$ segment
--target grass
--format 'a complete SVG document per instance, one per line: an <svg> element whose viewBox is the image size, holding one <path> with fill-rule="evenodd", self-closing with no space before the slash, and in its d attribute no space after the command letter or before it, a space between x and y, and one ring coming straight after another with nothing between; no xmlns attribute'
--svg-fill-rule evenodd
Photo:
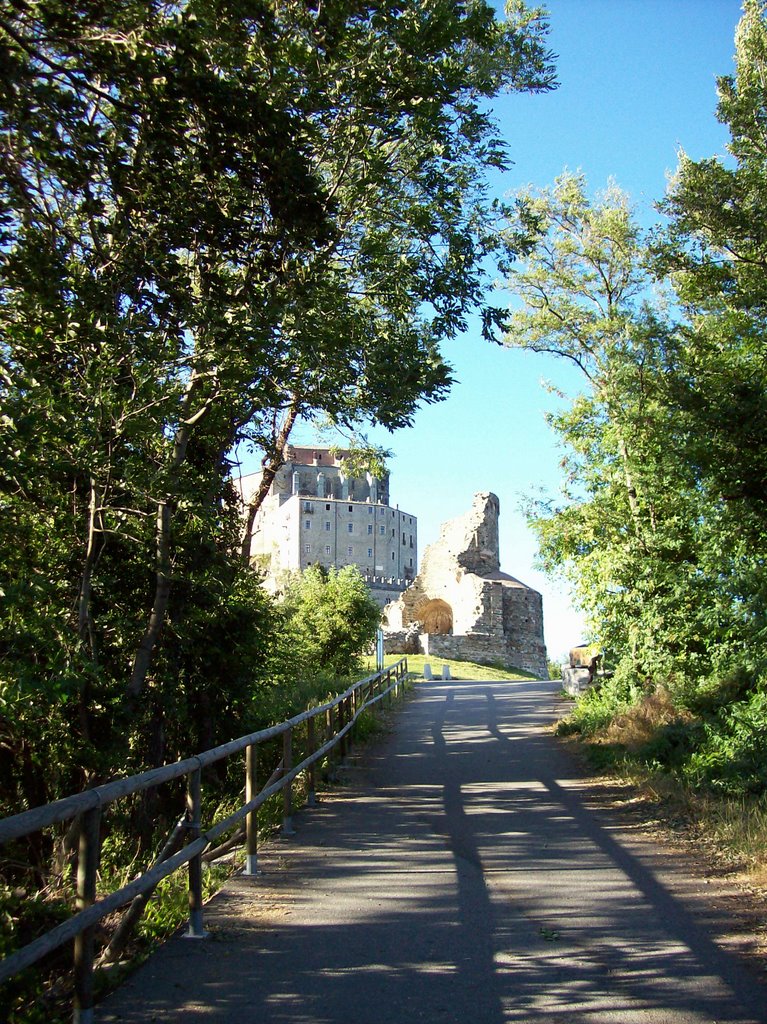
<svg viewBox="0 0 767 1024"><path fill-rule="evenodd" d="M625 765L626 770L618 775L612 770L608 774L631 784L638 795L653 806L653 813L668 830L690 843L698 855L702 854L711 866L738 874L749 885L767 895L767 795L732 797L694 791L668 773L639 772L634 766Z"/></svg>
<svg viewBox="0 0 767 1024"><path fill-rule="evenodd" d="M667 830L690 842L712 863L741 874L750 885L760 890L767 890L767 795L730 796L703 789L693 789L674 769L684 758L700 725L692 714L676 706L668 693L661 689L611 719L609 723L579 736L567 718L557 726L558 735L571 736L594 770L607 778L617 779L633 788L638 797L652 805L652 815L658 817Z"/></svg>
<svg viewBox="0 0 767 1024"><path fill-rule="evenodd" d="M533 680L537 678L531 674L512 667L482 665L471 662L445 659L422 655L409 655L407 659L409 671L417 676L423 677L424 664L429 663L435 678L440 678L443 665L448 665L452 679L460 680L497 681L510 679ZM387 667L398 661L403 655L385 655L384 664ZM365 661L366 670L372 672L376 670L375 656L370 656Z"/></svg>

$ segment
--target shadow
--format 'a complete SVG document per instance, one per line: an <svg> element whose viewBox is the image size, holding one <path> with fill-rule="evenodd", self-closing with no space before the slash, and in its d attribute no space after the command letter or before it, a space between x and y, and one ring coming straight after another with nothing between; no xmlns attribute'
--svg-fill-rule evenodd
<svg viewBox="0 0 767 1024"><path fill-rule="evenodd" d="M344 790L326 795L321 806L296 815L297 836L263 848L261 879L235 878L205 910L210 942L171 941L113 997L96 1009L96 1024L223 1024L257 1021L261 1024L443 1024L501 1024L757 1024L767 1021L764 987L709 937L692 914L632 849L609 816L589 809L578 794L579 771L544 729L555 718L554 683L445 683L426 686L400 711L396 731L373 747Z"/></svg>

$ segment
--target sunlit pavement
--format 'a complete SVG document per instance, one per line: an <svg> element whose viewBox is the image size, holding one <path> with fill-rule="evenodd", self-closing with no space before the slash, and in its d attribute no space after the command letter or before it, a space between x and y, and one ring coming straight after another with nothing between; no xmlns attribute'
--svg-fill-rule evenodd
<svg viewBox="0 0 767 1024"><path fill-rule="evenodd" d="M698 895L702 884L614 816L590 808L577 767L550 734L559 684L514 681L486 683L438 682L423 685L394 718L395 730L346 772L347 783L314 808L295 815L296 836L271 843L260 856L264 874L257 879L237 878L206 908L207 941L172 940L95 1012L98 1024L253 1022L272 1024L394 1024L401 1022L513 1022L577 1024L666 1024L767 1021L767 992L754 970L726 953L714 938L723 923Z"/></svg>

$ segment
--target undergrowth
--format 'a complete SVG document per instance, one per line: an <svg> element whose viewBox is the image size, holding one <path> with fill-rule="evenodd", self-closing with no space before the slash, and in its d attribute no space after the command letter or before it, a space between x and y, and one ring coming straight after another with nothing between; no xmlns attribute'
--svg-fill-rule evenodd
<svg viewBox="0 0 767 1024"><path fill-rule="evenodd" d="M75 913L75 861L65 859L54 869L53 862L61 859L60 849L64 833L59 827L50 838L51 862L50 881L44 885L31 869L21 840L11 847L0 876L0 958L5 958ZM98 882L98 898L114 892L148 868L163 845L185 800L179 783L156 798L161 809L153 835L139 846L131 829L132 815L128 800L111 806L104 818ZM0 1020L9 1024L62 1024L71 1018L71 942L0 987ZM97 996L107 992L188 920L188 874L183 868L159 882L119 963L97 971L94 980ZM217 775L213 769L203 791L202 819L204 828L223 819L240 807L244 796L242 759L233 758ZM351 680L315 679L280 691L279 702L272 700L273 721L290 717L306 707L319 705L347 687ZM207 901L244 862L241 842L231 855L203 866L203 898ZM270 797L259 809L259 843L275 833L282 823L282 793ZM259 759L259 779L262 786L281 758L281 738L270 744L262 744ZM356 742L364 742L382 729L377 713L368 709L360 715L351 735ZM104 949L121 918L120 911L99 923L96 936L97 948ZM304 772L293 782L293 800L295 808L306 802L309 780ZM303 757L301 736L294 737L294 761ZM332 769L329 757L317 764L319 778ZM169 815L166 806L172 803L175 810Z"/></svg>
<svg viewBox="0 0 767 1024"><path fill-rule="evenodd" d="M592 766L599 770L627 775L637 782L658 787L658 780L669 779L675 800L682 803L703 839L763 881L767 881L767 673L761 668L741 667L697 681L668 676L661 683L618 675L585 693L576 703L572 713L557 725L558 735L578 735Z"/></svg>

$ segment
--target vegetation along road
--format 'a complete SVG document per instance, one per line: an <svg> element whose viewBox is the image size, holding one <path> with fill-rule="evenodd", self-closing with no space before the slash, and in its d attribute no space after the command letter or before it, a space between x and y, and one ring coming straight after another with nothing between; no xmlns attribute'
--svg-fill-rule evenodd
<svg viewBox="0 0 767 1024"><path fill-rule="evenodd" d="M767 988L751 965L736 959L720 942L726 923L700 894L703 887L667 851L633 832L589 799L589 785L547 728L557 714L556 682L450 682L422 684L397 718L396 728L347 771L346 784L297 817L297 835L269 845L262 858L263 875L255 880L235 878L208 908L209 941L173 940L97 1010L98 1024L266 1022L270 1024L380 1024L403 1021L544 1024L702 1024L767 1021Z"/></svg>

